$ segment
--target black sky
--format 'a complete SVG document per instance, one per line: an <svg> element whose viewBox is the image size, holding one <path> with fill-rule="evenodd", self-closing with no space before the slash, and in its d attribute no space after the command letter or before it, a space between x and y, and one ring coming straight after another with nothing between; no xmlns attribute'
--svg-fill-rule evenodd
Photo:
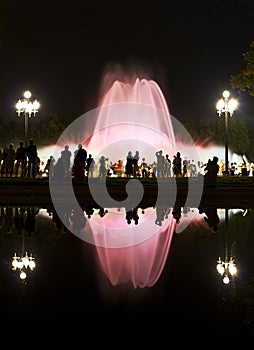
<svg viewBox="0 0 254 350"><path fill-rule="evenodd" d="M125 68L131 63L148 72L152 79L158 82L167 100L170 112L180 120L200 119L204 117L216 117L215 104L224 89L229 88L229 77L243 68L242 53L248 51L250 42L254 39L254 3L250 1L185 1L181 0L175 1L150 0L146 1L72 1L65 5L56 1L29 1L23 2L16 1L5 5L3 44L0 48L0 55L2 65L0 95L1 107L0 116L16 117L14 105L25 89L31 89L33 96L42 102L41 112L49 112L64 117L74 113L80 115L96 106L96 101L104 68L111 62L121 63ZM254 104L253 99L243 94L231 93L240 100L239 114L250 120Z"/></svg>

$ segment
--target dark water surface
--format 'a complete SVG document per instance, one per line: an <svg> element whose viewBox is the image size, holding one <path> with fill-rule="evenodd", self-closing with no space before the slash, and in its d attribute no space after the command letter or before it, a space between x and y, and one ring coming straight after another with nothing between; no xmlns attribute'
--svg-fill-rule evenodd
<svg viewBox="0 0 254 350"><path fill-rule="evenodd" d="M87 338L92 330L98 333L105 332L108 336L125 335L129 339L133 336L139 336L149 343L150 337L162 340L175 338L179 332L193 340L206 336L214 340L225 340L228 344L242 338L252 338L254 326L254 233L253 228L254 218L252 209L188 208L154 208L137 209L136 218L133 214L128 224L124 208L107 208L104 216L99 214L98 209L84 211L84 219L82 229L76 235L64 226L50 208L31 207L1 207L0 254L0 297L1 329L22 331L24 334L42 330L48 336L53 329L69 334L82 331ZM100 237L111 234L119 225L123 231L127 229L133 238L155 229L154 235L137 243L132 247L98 247L94 244L86 241L86 236L100 232ZM12 258L16 252L19 256L26 251L33 256L36 266L32 272L28 267L26 280L21 280L19 276L20 271L12 269ZM218 258L224 259L232 257L237 268L237 275L231 278L229 284L224 284L216 268ZM74 214L69 212L69 218L74 228ZM179 213L181 220L177 223Z"/></svg>

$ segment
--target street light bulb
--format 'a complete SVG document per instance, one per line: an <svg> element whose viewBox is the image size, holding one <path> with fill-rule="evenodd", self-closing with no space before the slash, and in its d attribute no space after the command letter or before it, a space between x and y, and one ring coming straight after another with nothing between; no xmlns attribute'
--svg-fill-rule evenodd
<svg viewBox="0 0 254 350"><path fill-rule="evenodd" d="M21 271L20 274L20 279L24 280L24 278L25 280L27 276L25 272L23 271Z"/></svg>
<svg viewBox="0 0 254 350"><path fill-rule="evenodd" d="M17 103L16 104L16 109L19 111L22 109L23 105L21 100L19 99Z"/></svg>
<svg viewBox="0 0 254 350"><path fill-rule="evenodd" d="M18 267L18 263L17 259L14 259L12 262L13 269L16 270Z"/></svg>
<svg viewBox="0 0 254 350"><path fill-rule="evenodd" d="M27 90L27 91L24 92L24 96L27 100L28 99L31 97L31 92Z"/></svg>
<svg viewBox="0 0 254 350"><path fill-rule="evenodd" d="M35 267L35 261L34 260L30 260L29 265L29 266L32 271Z"/></svg>
<svg viewBox="0 0 254 350"><path fill-rule="evenodd" d="M230 94L231 93L227 90L226 89L223 93L223 97L225 98L229 98Z"/></svg>
<svg viewBox="0 0 254 350"><path fill-rule="evenodd" d="M36 99L33 103L33 108L34 110L38 110L40 106L40 104Z"/></svg>
<svg viewBox="0 0 254 350"><path fill-rule="evenodd" d="M221 99L217 102L216 107L217 111L222 111L224 109L225 105L224 101L225 100Z"/></svg>
<svg viewBox="0 0 254 350"><path fill-rule="evenodd" d="M237 100L232 98L232 99L229 100L228 107L230 113L233 114L233 110L234 111L236 110L238 105L238 101Z"/></svg>
<svg viewBox="0 0 254 350"><path fill-rule="evenodd" d="M220 273L222 276L223 274L225 270L225 269L222 264L223 263L219 262L216 267L219 274Z"/></svg>
<svg viewBox="0 0 254 350"><path fill-rule="evenodd" d="M229 264L229 271L232 276L236 275L237 271L237 270L236 266L232 263L233 264Z"/></svg>
<svg viewBox="0 0 254 350"><path fill-rule="evenodd" d="M229 284L230 281L228 276L226 275L223 279L223 283L225 284Z"/></svg>

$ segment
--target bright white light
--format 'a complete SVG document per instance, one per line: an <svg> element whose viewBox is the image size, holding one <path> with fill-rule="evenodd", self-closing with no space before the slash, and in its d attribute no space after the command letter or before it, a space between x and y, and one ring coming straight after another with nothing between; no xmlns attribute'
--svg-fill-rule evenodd
<svg viewBox="0 0 254 350"><path fill-rule="evenodd" d="M235 111L238 105L238 101L237 100L232 98L232 99L229 100L228 105L228 109L231 115L232 113L233 115L233 111Z"/></svg>
<svg viewBox="0 0 254 350"><path fill-rule="evenodd" d="M27 100L28 99L31 97L31 92L28 90L24 92L24 96Z"/></svg>
<svg viewBox="0 0 254 350"><path fill-rule="evenodd" d="M225 269L221 263L218 263L216 267L219 274L223 275L223 274L225 270Z"/></svg>
<svg viewBox="0 0 254 350"><path fill-rule="evenodd" d="M226 90L223 92L223 97L226 98L228 98L230 96L230 92Z"/></svg>
<svg viewBox="0 0 254 350"><path fill-rule="evenodd" d="M223 283L225 284L229 284L230 281L228 276L226 275L223 279Z"/></svg>
<svg viewBox="0 0 254 350"><path fill-rule="evenodd" d="M217 108L218 112L223 110L225 106L224 100L222 99L221 99L217 102L216 106L216 110Z"/></svg>
<svg viewBox="0 0 254 350"><path fill-rule="evenodd" d="M26 277L27 276L25 272L23 271L21 271L20 274L20 279L24 280Z"/></svg>
<svg viewBox="0 0 254 350"><path fill-rule="evenodd" d="M32 271L35 267L35 261L34 260L30 260L29 262L29 266Z"/></svg>

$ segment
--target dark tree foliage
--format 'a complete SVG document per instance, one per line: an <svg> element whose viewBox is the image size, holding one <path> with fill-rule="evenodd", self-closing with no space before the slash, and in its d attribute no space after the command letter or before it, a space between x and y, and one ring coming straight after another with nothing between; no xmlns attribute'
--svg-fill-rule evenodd
<svg viewBox="0 0 254 350"><path fill-rule="evenodd" d="M230 80L230 84L232 88L237 90L241 92L245 92L249 94L250 96L254 96L254 42L253 40L250 44L249 50L246 52L242 54L243 59L244 63L244 67L240 72L235 75L231 75Z"/></svg>
<svg viewBox="0 0 254 350"><path fill-rule="evenodd" d="M204 119L200 120L198 124L195 125L195 127L191 126L188 122L184 123L185 127L193 139L193 141L201 144L206 142L208 143L212 143L223 146L225 143L225 121L224 116L219 117L212 119ZM231 117L229 117L228 124L228 142L230 150L234 153L241 154L239 155L247 154L250 150L250 141L249 132L244 119L234 115Z"/></svg>

